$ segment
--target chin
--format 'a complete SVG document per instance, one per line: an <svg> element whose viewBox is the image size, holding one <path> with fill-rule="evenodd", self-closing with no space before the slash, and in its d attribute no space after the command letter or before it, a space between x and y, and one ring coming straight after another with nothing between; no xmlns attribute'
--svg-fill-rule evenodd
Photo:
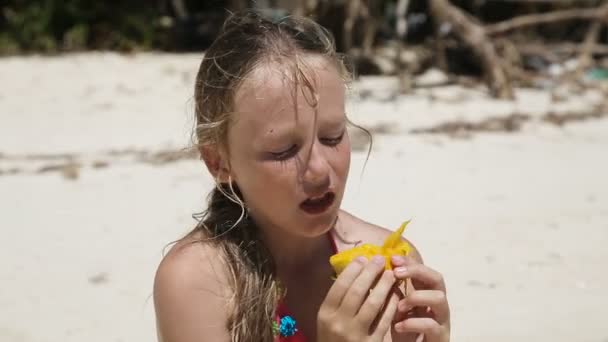
<svg viewBox="0 0 608 342"><path fill-rule="evenodd" d="M316 237L322 235L326 233L332 229L336 221L339 211L339 207L335 207L322 214L313 216L309 215L305 215L304 219L299 221L302 222L302 226L298 228L298 231L303 232L303 236L304 235L311 238Z"/></svg>

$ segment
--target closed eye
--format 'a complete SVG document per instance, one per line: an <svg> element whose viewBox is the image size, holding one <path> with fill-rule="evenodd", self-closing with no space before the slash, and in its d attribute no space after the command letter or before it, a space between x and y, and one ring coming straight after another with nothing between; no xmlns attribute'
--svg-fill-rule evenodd
<svg viewBox="0 0 608 342"><path fill-rule="evenodd" d="M346 131L343 131L338 137L332 138L324 138L320 139L323 144L329 146L337 146L342 140Z"/></svg>
<svg viewBox="0 0 608 342"><path fill-rule="evenodd" d="M298 145L294 144L287 149L279 152L271 152L270 154L272 157L272 159L280 161L286 160L292 157L297 153L298 149Z"/></svg>

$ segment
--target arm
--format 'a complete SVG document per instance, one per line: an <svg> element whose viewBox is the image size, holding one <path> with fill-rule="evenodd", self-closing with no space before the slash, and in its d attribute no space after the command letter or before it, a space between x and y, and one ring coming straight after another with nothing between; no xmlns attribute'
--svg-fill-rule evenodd
<svg viewBox="0 0 608 342"><path fill-rule="evenodd" d="M230 341L230 337L227 327L230 294L226 289L230 288L226 275L226 269L218 257L218 251L213 247L199 243L194 243L174 248L162 261L157 271L154 284L154 301L156 316L158 338L159 342L181 342Z"/></svg>

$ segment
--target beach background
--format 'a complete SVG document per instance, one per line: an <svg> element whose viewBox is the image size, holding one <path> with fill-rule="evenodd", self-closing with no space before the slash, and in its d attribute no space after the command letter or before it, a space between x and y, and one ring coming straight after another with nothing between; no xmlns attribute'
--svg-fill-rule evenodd
<svg viewBox="0 0 608 342"><path fill-rule="evenodd" d="M483 88L442 87L405 96L393 94L394 78L368 77L350 85L348 108L351 119L373 131L374 144L366 166L366 138L353 129L354 153L344 208L367 220L394 229L405 219L413 219L405 235L421 250L426 263L444 274L452 307L453 341L608 341L608 289L608 120L605 115L583 117L581 113L608 113L602 106L605 95L597 91L568 95L556 103L543 91L518 90L516 101L491 100ZM201 210L212 184L204 165L193 155L182 152L191 144L193 79L202 55L86 53L51 57L15 57L0 59L0 223L3 239L0 262L0 340L13 342L72 341L151 341L155 339L152 290L154 272L166 245L190 230L195 222L190 215ZM516 130L500 129L500 122L511 122L515 114L530 117ZM546 117L550 113L573 118L558 125ZM494 121L495 131L483 131L484 122ZM458 123L469 130L449 130ZM423 133L434 126L439 133Z"/></svg>
<svg viewBox="0 0 608 342"><path fill-rule="evenodd" d="M352 128L353 152L349 181L342 208L366 220L394 230L406 219L413 219L405 234L420 250L426 263L444 275L452 314L452 342L519 341L556 342L608 342L608 84L600 81L593 87L515 88L515 100L499 100L491 97L483 83L421 87L401 95L395 76L364 76L350 84L347 108L350 119L373 132L373 145L368 159L366 135ZM124 53L98 51L49 55L19 55L0 57L0 342L119 342L156 340L152 287L155 270L168 245L194 228L193 214L203 210L212 181L199 157L190 151L193 122L193 83L203 52L181 53L146 52ZM415 77L418 85L440 83L446 76L434 67Z"/></svg>

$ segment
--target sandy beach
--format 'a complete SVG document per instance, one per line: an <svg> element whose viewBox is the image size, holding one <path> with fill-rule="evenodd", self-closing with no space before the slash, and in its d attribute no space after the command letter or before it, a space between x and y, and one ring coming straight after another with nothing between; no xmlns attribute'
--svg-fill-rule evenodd
<svg viewBox="0 0 608 342"><path fill-rule="evenodd" d="M491 100L483 87L445 86L420 89L408 96L395 94L395 80L385 77L370 77L354 83L349 93L348 112L353 121L371 130L375 139L367 165L365 143L360 132L352 131L355 149L343 208L367 220L394 229L405 219L413 219L405 235L420 249L427 264L445 274L452 313L452 340L456 342L518 341L557 342L608 342L608 148L608 109L603 91L561 91L557 97L548 91L518 89L516 101ZM192 214L202 210L212 182L200 160L182 149L189 147L193 117L192 88L201 55L88 53L49 57L0 58L0 257L0 342L123 342L155 340L153 304L151 299L153 276L165 246L193 228Z"/></svg>

